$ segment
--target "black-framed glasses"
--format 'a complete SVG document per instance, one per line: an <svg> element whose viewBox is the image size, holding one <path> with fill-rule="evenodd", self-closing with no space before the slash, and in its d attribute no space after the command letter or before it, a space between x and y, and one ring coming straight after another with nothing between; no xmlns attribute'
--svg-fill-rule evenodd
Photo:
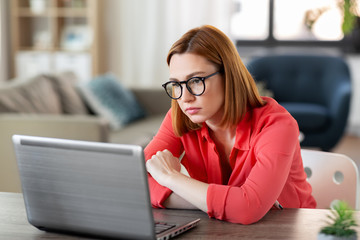
<svg viewBox="0 0 360 240"><path fill-rule="evenodd" d="M205 80L219 73L220 72L216 72L214 73L204 77L193 77L185 81L179 81L181 82L175 81L169 81L162 85L166 92L169 97L176 100L177 99L181 98L183 91L182 83L183 84L185 84L188 91L192 94L196 96L199 96L203 94L205 90Z"/></svg>

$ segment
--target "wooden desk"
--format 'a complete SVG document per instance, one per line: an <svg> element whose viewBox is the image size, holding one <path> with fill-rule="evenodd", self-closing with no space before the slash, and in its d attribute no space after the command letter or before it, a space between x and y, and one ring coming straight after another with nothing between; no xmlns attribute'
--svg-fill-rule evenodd
<svg viewBox="0 0 360 240"><path fill-rule="evenodd" d="M174 214L190 216L201 218L200 224L195 228L177 237L176 239L272 239L316 239L320 228L324 225L324 220L329 211L322 209L286 209L282 210L272 210L261 220L257 223L250 225L244 225L229 223L209 218L206 214L200 211L184 210L159 210L162 211L168 211ZM0 193L0 239L13 240L34 239L89 239L80 237L44 232L30 225L27 221L22 195L15 193ZM356 212L356 217L359 224L360 222L360 212ZM359 235L360 229L358 226L357 230Z"/></svg>

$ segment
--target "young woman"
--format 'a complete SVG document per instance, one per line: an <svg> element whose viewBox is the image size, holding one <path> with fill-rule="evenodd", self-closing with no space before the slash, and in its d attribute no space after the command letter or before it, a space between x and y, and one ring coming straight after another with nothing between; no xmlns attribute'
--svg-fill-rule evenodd
<svg viewBox="0 0 360 240"><path fill-rule="evenodd" d="M298 138L299 134L298 125L291 115L273 99L259 96L254 80L242 62L234 45L224 33L212 26L204 26L191 30L182 36L171 48L167 58L170 74L169 82L162 84L172 101L172 106L165 118L157 134L145 149L146 165L149 176L149 183L152 205L161 208L199 208L211 217L235 223L250 224L259 220L275 205L286 208L312 208L317 205L311 194L312 189L307 181L303 167ZM179 159L184 154L180 163Z"/></svg>

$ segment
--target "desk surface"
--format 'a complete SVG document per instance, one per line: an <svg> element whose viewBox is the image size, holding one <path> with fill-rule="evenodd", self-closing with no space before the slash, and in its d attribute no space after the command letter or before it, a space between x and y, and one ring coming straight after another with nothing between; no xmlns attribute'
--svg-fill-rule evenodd
<svg viewBox="0 0 360 240"><path fill-rule="evenodd" d="M186 210L159 210L162 211L167 211L175 215L180 215L191 216L201 218L200 224L195 228L177 237L176 239L307 239L317 239L317 235L321 227L325 225L324 220L329 212L329 210L319 209L286 209L282 210L270 210L263 219L256 223L251 225L244 225L229 223L209 218L206 214L200 211ZM15 193L4 193L0 192L0 239L14 240L33 239L87 239L82 237L63 235L41 231L30 225L27 221L22 195ZM360 224L360 212L356 211L356 218ZM356 230L360 233L360 226Z"/></svg>

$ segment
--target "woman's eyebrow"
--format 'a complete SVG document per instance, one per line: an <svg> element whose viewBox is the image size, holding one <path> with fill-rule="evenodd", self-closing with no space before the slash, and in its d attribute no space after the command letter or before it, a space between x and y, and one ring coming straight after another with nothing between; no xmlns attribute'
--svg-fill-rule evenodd
<svg viewBox="0 0 360 240"><path fill-rule="evenodd" d="M186 74L186 79L183 81L185 81L195 76L200 74L204 74L206 72L202 71L199 71L191 73L187 75ZM178 79L174 78L169 78L170 81L179 81Z"/></svg>

